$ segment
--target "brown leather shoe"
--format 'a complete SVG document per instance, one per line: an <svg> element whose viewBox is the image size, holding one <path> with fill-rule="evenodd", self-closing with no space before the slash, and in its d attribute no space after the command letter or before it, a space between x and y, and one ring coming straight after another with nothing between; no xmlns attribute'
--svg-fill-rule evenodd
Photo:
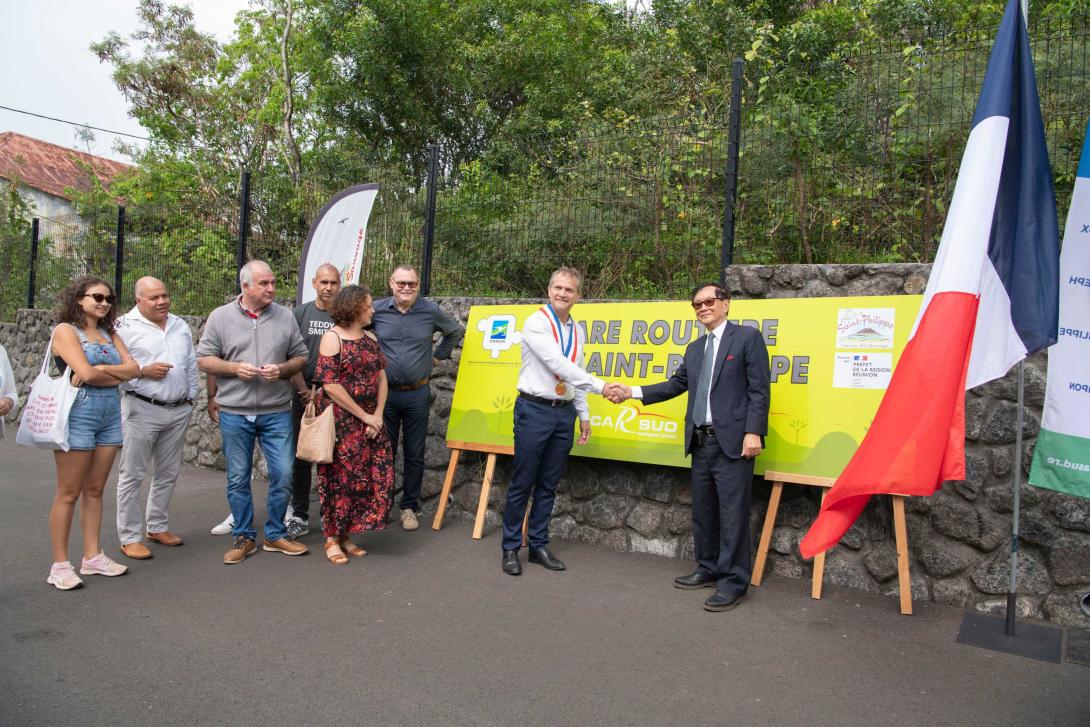
<svg viewBox="0 0 1090 727"><path fill-rule="evenodd" d="M148 541L156 542L162 545L174 547L182 545L184 541L179 537L174 535L168 531L164 531L155 533L149 532L145 535Z"/></svg>
<svg viewBox="0 0 1090 727"><path fill-rule="evenodd" d="M241 535L234 538L232 548L224 555L223 560L224 564L236 564L242 562L245 558L257 551L256 543L251 539Z"/></svg>
<svg viewBox="0 0 1090 727"><path fill-rule="evenodd" d="M270 541L266 540L263 544L263 550L273 552L279 552L290 556L305 555L308 551L307 545L298 542L282 538L274 541Z"/></svg>
<svg viewBox="0 0 1090 727"><path fill-rule="evenodd" d="M151 551L142 543L138 541L128 544L122 545L120 549L124 555L132 559L141 560L149 559L153 557Z"/></svg>

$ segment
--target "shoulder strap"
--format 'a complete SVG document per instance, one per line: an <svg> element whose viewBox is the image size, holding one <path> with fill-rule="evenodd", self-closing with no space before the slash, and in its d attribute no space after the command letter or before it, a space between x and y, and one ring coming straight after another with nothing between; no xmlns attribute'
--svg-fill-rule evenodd
<svg viewBox="0 0 1090 727"><path fill-rule="evenodd" d="M43 374L47 372L50 359L53 354L52 349L52 345L56 332L60 325L71 325L69 324L59 324L58 326L54 327L47 345L42 365L40 371ZM82 333L74 326L70 326L79 334ZM65 370L70 368L65 360ZM59 357L63 361L63 357Z"/></svg>

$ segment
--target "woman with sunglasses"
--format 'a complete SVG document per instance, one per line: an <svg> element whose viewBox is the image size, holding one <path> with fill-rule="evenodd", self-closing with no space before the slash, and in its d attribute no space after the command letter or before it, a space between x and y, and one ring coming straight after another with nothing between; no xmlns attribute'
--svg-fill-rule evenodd
<svg viewBox="0 0 1090 727"><path fill-rule="evenodd" d="M121 412L118 385L140 375L139 367L113 328L116 317L114 293L106 281L86 276L75 279L58 296L54 315L57 325L53 331L52 346L58 368L70 370L72 383L80 388L69 415L69 451L55 451L57 489L50 513L50 531L54 561L47 582L62 590L77 588L83 584L68 559L68 542L76 502L80 500L80 519L83 538L83 557L79 574L113 576L125 574L127 567L116 563L102 552L99 541L102 516L102 494L114 460L122 443Z"/></svg>

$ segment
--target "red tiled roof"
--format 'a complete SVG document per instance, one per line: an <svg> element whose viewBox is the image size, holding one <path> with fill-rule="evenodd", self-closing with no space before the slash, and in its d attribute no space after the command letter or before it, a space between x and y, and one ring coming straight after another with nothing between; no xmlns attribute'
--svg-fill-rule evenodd
<svg viewBox="0 0 1090 727"><path fill-rule="evenodd" d="M100 180L107 184L115 175L133 167L123 163L57 145L13 132L0 132L0 177L10 179L17 178L22 184L66 199L65 188L71 188L87 192L89 185L86 172L76 164L76 159L90 165Z"/></svg>

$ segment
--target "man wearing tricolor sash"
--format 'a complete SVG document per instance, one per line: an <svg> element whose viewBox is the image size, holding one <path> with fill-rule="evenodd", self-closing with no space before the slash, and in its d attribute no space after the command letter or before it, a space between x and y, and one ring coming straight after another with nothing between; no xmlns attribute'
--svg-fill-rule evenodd
<svg viewBox="0 0 1090 727"><path fill-rule="evenodd" d="M513 469L504 512L502 550L502 570L509 575L521 575L519 552L522 541L522 524L528 500L532 497L527 530L529 549L528 560L551 570L562 570L566 566L549 551L549 528L557 485L564 471L574 439L575 420L578 416L580 431L578 445L586 444L591 434L589 412L585 399L586 391L602 394L605 382L584 371L585 333L569 314L580 297L581 274L572 268L562 267L552 273L547 291L548 303L528 318L522 331L521 366L518 382L518 395L514 408L514 454Z"/></svg>

